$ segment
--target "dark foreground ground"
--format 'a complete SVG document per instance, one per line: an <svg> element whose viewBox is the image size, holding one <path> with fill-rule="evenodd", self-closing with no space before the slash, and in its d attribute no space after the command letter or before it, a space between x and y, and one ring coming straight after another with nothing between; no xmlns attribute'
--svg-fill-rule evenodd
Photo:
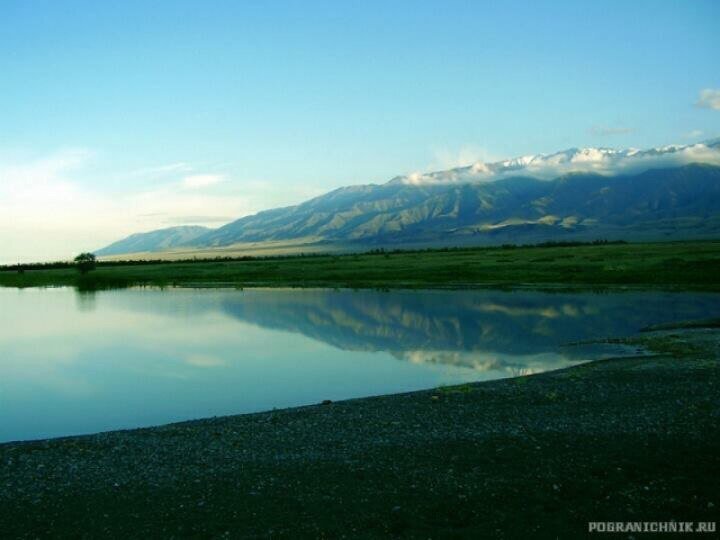
<svg viewBox="0 0 720 540"><path fill-rule="evenodd" d="M41 442L0 445L0 537L231 538L477 538L585 537L588 521L645 521L649 520L720 521L720 330L701 328L664 329L638 338L660 354L656 356L603 361L553 373L488 383L172 425L164 427Z"/></svg>

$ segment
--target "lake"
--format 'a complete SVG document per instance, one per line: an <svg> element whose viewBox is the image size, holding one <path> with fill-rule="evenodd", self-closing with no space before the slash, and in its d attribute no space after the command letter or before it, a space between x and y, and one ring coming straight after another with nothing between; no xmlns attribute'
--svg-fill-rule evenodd
<svg viewBox="0 0 720 540"><path fill-rule="evenodd" d="M444 385L524 375L571 366L584 361L633 352L615 347L568 345L578 341L631 335L651 324L720 316L720 295L703 293L637 292L607 293L551 293L531 291L410 291L171 289L129 289L88 293L68 289L0 289L0 441L25 440L147 426L198 418L250 412L358 397L423 389Z"/></svg>

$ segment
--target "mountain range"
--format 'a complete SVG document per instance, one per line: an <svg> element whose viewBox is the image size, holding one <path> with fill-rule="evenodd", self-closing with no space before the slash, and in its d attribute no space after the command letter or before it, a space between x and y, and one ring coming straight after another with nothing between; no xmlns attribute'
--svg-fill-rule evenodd
<svg viewBox="0 0 720 540"><path fill-rule="evenodd" d="M286 241L357 246L477 245L507 243L528 243L552 240L612 239L648 240L720 237L720 138L692 145L660 147L648 150L593 148L571 149L551 154L539 154L490 163L483 162L444 171L397 176L384 184L367 184L340 188L295 206L269 210L246 216L214 230L200 227L175 227L134 235L95 252L101 256L184 248L220 248L235 244Z"/></svg>
<svg viewBox="0 0 720 540"><path fill-rule="evenodd" d="M106 247L96 252L97 255L110 255L117 254L160 251L187 244L192 242L196 239L212 230L206 227L196 226L177 226L153 231L145 233L138 233L113 243Z"/></svg>

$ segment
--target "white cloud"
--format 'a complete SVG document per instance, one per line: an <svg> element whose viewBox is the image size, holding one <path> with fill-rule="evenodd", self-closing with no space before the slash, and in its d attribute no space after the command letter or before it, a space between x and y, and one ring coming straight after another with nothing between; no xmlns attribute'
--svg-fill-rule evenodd
<svg viewBox="0 0 720 540"><path fill-rule="evenodd" d="M192 167L188 164L184 162L178 162L142 168L129 172L126 176L148 179L166 176L171 174L186 173L192 171Z"/></svg>
<svg viewBox="0 0 720 540"><path fill-rule="evenodd" d="M234 181L229 176L215 172L203 172L188 163L180 162L110 174L111 182L87 182L96 175L90 168L97 164L93 152L83 148L57 151L38 158L9 161L0 157L0 264L67 259L82 251L95 250L131 234L182 224L194 224L214 227L264 209L298 203L320 192L311 185L289 186L260 180ZM142 187L130 189L122 179L133 178L131 185ZM123 186L124 191L109 192L109 186Z"/></svg>
<svg viewBox="0 0 720 540"><path fill-rule="evenodd" d="M696 139L703 136L704 134L703 130L699 130L695 129L697 130L692 130L683 134L683 137L689 139Z"/></svg>
<svg viewBox="0 0 720 540"><path fill-rule="evenodd" d="M715 110L720 110L720 89L702 89L700 93L698 101L696 102L696 106L703 108L707 108Z"/></svg>
<svg viewBox="0 0 720 540"><path fill-rule="evenodd" d="M433 162L426 167L426 170L445 170L465 166L479 162L486 162L499 159L484 148L473 145L464 145L456 149L438 148L433 151Z"/></svg>
<svg viewBox="0 0 720 540"><path fill-rule="evenodd" d="M223 175L213 174L195 174L197 175L186 176L182 181L182 188L192 190L199 189L215 185L225 181L225 177Z"/></svg>
<svg viewBox="0 0 720 540"><path fill-rule="evenodd" d="M633 128L623 127L594 126L592 126L589 130L591 135L603 137L608 136L620 135L629 134L635 130Z"/></svg>
<svg viewBox="0 0 720 540"><path fill-rule="evenodd" d="M539 179L550 180L569 173L593 173L606 175L635 174L654 168L675 167L691 163L703 163L720 166L720 149L699 144L680 146L673 145L642 151L634 149L617 150L608 148L574 148L552 154L529 155L490 163L478 162L472 165L433 173L413 173L398 180L410 184L489 182L513 176L527 176Z"/></svg>
<svg viewBox="0 0 720 540"><path fill-rule="evenodd" d="M68 237L74 237L79 244L86 245L94 234L93 229L100 231L107 225L106 211L109 204L103 198L85 190L69 179L69 175L84 166L93 154L83 149L71 149L57 152L42 158L23 163L0 164L0 260L29 259L32 253L48 253L50 258L58 257L62 253L66 253Z"/></svg>
<svg viewBox="0 0 720 540"><path fill-rule="evenodd" d="M216 183L224 177L217 175L195 175L167 184L139 191L114 194L80 183L78 179L89 164L92 153L84 149L68 149L41 158L22 162L0 163L0 264L27 261L67 259L80 251L97 249L120 238L139 231L161 228L180 221L186 222L186 216L205 216L208 222L197 224L217 226L217 219L229 216L233 219L259 210L249 198L231 190L212 195L202 192L202 188Z"/></svg>

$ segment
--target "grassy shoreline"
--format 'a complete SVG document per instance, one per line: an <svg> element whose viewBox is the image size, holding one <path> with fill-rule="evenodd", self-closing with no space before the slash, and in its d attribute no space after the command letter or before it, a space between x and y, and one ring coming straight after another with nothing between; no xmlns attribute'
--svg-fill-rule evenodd
<svg viewBox="0 0 720 540"><path fill-rule="evenodd" d="M117 261L100 266L89 274L81 275L74 268L28 269L21 273L7 268L0 272L0 287L22 287L71 286L86 290L133 286L326 287L361 288L418 288L531 287L607 288L630 287L720 290L720 241L696 242L554 246L503 247L387 252L357 254L296 256L235 260L131 263L123 264Z"/></svg>
<svg viewBox="0 0 720 540"><path fill-rule="evenodd" d="M30 538L54 536L119 537L336 538L343 536L368 538L523 537L577 537L586 534L588 521L716 520L720 518L716 479L720 474L720 333L716 324L645 332L627 341L651 349L656 355L599 361L545 374L432 390L79 437L0 445L0 530L10 537Z"/></svg>

